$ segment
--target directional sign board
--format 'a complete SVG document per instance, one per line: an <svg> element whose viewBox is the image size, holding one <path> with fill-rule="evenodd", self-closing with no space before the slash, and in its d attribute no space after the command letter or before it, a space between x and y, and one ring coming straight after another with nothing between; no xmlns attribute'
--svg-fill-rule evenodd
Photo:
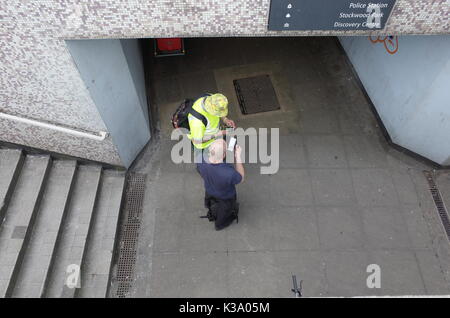
<svg viewBox="0 0 450 318"><path fill-rule="evenodd" d="M378 30L383 29L397 0L374 0L370 1L364 0L355 1L347 0L272 0L271 4L269 22L269 30L279 31L286 30L302 30L306 31L315 30L339 31L350 30Z"/></svg>

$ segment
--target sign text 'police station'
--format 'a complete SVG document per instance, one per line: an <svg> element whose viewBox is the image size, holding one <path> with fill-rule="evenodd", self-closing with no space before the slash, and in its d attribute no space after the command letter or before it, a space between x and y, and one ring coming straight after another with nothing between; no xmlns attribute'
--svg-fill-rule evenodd
<svg viewBox="0 0 450 318"><path fill-rule="evenodd" d="M269 30L274 30L278 31L287 30L301 30L305 31L316 30L327 30L331 31L350 30L378 30L383 29L395 3L396 0L365 1L337 0L272 0L269 22Z"/></svg>

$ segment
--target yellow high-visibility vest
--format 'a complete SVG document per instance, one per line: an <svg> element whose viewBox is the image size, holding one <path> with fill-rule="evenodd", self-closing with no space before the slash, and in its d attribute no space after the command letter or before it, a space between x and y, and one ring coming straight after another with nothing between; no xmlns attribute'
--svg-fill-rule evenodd
<svg viewBox="0 0 450 318"><path fill-rule="evenodd" d="M194 102L192 108L204 116L207 120L207 125L205 126L202 121L189 114L188 117L190 132L188 135L188 139L202 140L206 136L211 136L217 134L219 131L220 117L212 115L205 111L203 104L205 97L203 97ZM204 149L208 147L215 139L214 138L200 144L193 144L198 149Z"/></svg>

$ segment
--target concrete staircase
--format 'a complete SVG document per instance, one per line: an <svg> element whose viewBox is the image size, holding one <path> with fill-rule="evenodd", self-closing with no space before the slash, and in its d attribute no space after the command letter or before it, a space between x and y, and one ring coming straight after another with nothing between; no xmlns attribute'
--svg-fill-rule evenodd
<svg viewBox="0 0 450 318"><path fill-rule="evenodd" d="M26 155L20 150L0 149L0 297L106 297L122 199L125 185L125 172L121 171L103 169L100 165L83 165L74 160L53 160L49 155ZM77 285L77 288L69 288L68 285Z"/></svg>

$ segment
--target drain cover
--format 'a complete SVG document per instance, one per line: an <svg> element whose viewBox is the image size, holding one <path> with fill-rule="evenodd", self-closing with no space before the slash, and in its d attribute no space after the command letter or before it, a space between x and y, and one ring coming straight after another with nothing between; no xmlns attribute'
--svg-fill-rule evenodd
<svg viewBox="0 0 450 318"><path fill-rule="evenodd" d="M119 257L117 265L117 275L116 279L118 283L116 294L117 297L122 298L126 297L132 286L134 279L134 269L136 260L137 252L138 239L141 222L141 218L145 188L145 184L146 176L142 174L130 173L127 179L127 186L125 194L125 201L124 212L126 216L124 224L123 223L119 251Z"/></svg>
<svg viewBox="0 0 450 318"><path fill-rule="evenodd" d="M438 214L441 219L442 224L449 240L450 242L450 221L448 213L438 187L434 179L433 174L429 171L424 171L424 174L428 182L430 191L437 209Z"/></svg>
<svg viewBox="0 0 450 318"><path fill-rule="evenodd" d="M241 110L243 114L251 114L272 111L280 109L280 106L273 86L269 75L262 75L260 76L252 77L234 80L233 82L236 92Z"/></svg>

